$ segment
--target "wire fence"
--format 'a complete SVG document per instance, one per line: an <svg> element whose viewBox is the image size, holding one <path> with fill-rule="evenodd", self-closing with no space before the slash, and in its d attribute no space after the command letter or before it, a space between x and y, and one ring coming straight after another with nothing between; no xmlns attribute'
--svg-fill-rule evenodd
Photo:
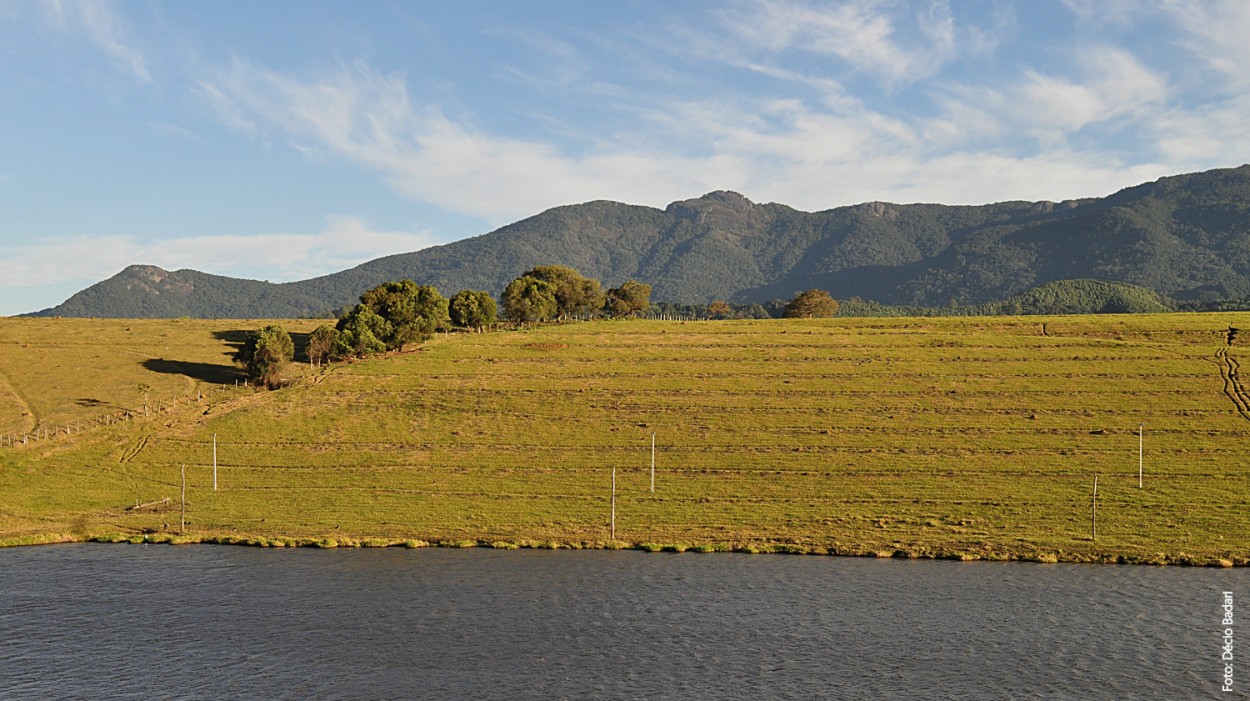
<svg viewBox="0 0 1250 701"><path fill-rule="evenodd" d="M213 394L250 387L247 379L232 385L214 385L203 388L194 393L159 399L141 408L125 408L83 419L67 420L44 426L36 426L33 430L0 434L0 448L16 448L77 435L101 428L124 423L140 418L169 413L181 406L201 404Z"/></svg>

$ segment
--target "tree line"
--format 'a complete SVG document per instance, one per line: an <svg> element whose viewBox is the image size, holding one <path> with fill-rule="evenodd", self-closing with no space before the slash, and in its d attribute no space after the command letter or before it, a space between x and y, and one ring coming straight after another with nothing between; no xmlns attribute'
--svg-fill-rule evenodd
<svg viewBox="0 0 1250 701"><path fill-rule="evenodd" d="M569 266L551 265L534 267L506 285L498 302L486 291L463 290L446 300L433 285L420 285L408 279L381 284L361 294L359 303L344 313L334 325L324 324L308 335L307 360L313 364L392 351L431 339L436 332L458 328L480 332L494 325L501 311L504 319L518 325L571 318L620 317L644 314L650 307L651 285L632 280L605 291L597 279L588 278ZM251 333L234 357L249 378L266 387L280 386L284 366L294 359L294 342L282 326L272 325ZM796 318L831 317L838 312L838 303L826 291L814 289L799 293L784 305L781 316ZM734 318L733 310L726 302L717 301L708 306L709 313L703 318Z"/></svg>
<svg viewBox="0 0 1250 701"><path fill-rule="evenodd" d="M488 291L463 290L446 300L433 285L419 285L411 280L384 283L361 294L360 302L341 316L334 325L321 325L309 335L307 350L308 361L314 364L394 350L430 339L436 332L458 328L481 332L495 324L501 311L504 319L517 325L569 318L618 317L640 314L648 310L651 285L631 280L605 291L598 280L585 277L569 266L551 265L533 267L507 285L497 303ZM286 363L294 359L294 343L283 327L272 325L251 333L234 357L248 376L264 386L274 387L281 383L281 372Z"/></svg>

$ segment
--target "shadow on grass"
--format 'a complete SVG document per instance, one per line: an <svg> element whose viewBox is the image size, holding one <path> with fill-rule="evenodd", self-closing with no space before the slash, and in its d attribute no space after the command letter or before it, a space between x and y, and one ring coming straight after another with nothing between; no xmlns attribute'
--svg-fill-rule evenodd
<svg viewBox="0 0 1250 701"><path fill-rule="evenodd" d="M142 362L144 368L151 371L166 374L179 374L200 381L213 384L232 384L237 380L243 379L244 375L237 367L217 364L159 359L149 359Z"/></svg>
<svg viewBox="0 0 1250 701"><path fill-rule="evenodd" d="M221 341L225 341L230 350L230 356L237 354L245 344L250 334L261 329L253 329L218 331L213 333L214 338ZM308 362L307 351L310 333L289 333L293 343L295 360L302 362Z"/></svg>

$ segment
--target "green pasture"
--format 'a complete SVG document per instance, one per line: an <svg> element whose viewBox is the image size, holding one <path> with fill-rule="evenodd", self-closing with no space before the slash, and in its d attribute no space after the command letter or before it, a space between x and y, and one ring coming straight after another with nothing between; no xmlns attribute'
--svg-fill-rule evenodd
<svg viewBox="0 0 1250 701"><path fill-rule="evenodd" d="M0 318L0 436L76 430L82 425L96 424L129 411L142 413L146 402L149 416L160 407L217 390L244 378L230 359L247 332L272 322L261 321L87 319ZM295 320L279 322L295 335L305 334L324 321Z"/></svg>
<svg viewBox="0 0 1250 701"><path fill-rule="evenodd" d="M946 557L1246 564L1250 559L1250 420L1240 368L1250 337L1250 313L1104 316L721 321L717 322L601 321L481 334L444 334L412 352L293 372L294 385L271 393L235 387L229 355L241 332L269 322L0 319L0 419L17 432L90 419L92 410L142 407L141 384L163 402L161 410L0 449L0 541L12 543L95 537L336 544L430 543L806 552ZM181 468L188 478L187 531L181 535ZM1144 488L1138 488L1138 424L1144 425ZM1091 538L1091 492L1098 475L1097 539ZM298 337L319 322L281 322ZM616 471L615 542L611 538L611 484ZM651 436L656 442L655 492L651 492ZM213 490L213 436L217 445L217 491ZM1230 346L1229 327L1247 329Z"/></svg>

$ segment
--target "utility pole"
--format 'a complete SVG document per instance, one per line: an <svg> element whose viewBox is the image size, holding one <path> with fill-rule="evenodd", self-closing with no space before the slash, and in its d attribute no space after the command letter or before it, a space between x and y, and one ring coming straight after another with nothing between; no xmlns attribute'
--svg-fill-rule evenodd
<svg viewBox="0 0 1250 701"><path fill-rule="evenodd" d="M186 481L185 462L181 469L182 484L181 495L181 526L180 533L185 533L186 501Z"/></svg>
<svg viewBox="0 0 1250 701"><path fill-rule="evenodd" d="M212 433L213 447L213 488L216 493L218 488L217 473L217 448L216 433Z"/></svg>
<svg viewBox="0 0 1250 701"><path fill-rule="evenodd" d="M655 441L656 435L653 431L651 445L651 480L650 489L651 493L655 493L655 474L656 452Z"/></svg>
<svg viewBox="0 0 1250 701"><path fill-rule="evenodd" d="M1096 473L1093 488L1093 492L1091 506L1091 540L1096 541L1096 510L1097 490L1098 476Z"/></svg>

